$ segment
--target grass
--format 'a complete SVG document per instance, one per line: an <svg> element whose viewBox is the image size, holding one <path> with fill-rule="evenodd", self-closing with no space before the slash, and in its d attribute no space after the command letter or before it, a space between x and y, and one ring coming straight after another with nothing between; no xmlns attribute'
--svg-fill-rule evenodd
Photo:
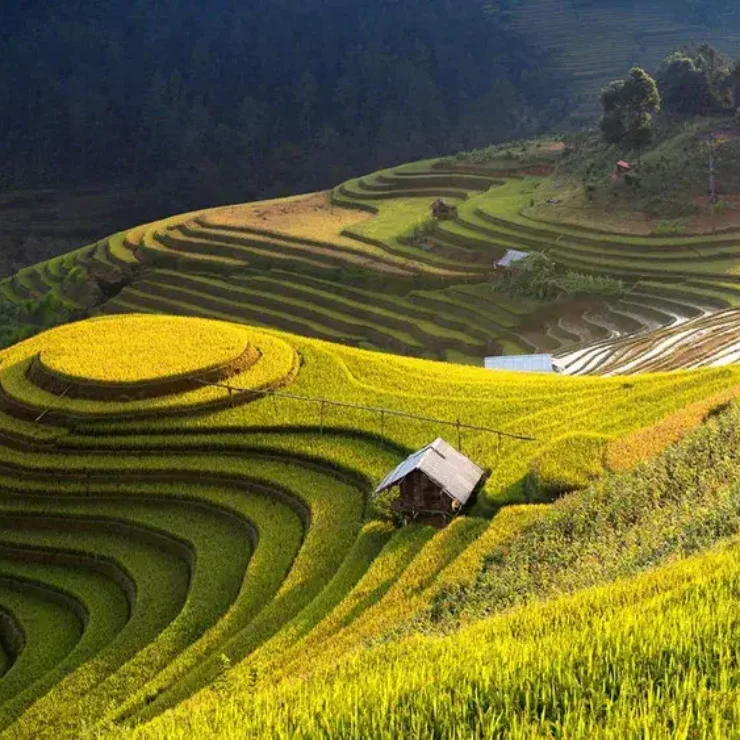
<svg viewBox="0 0 740 740"><path fill-rule="evenodd" d="M357 639L354 654L339 665L324 657L325 645L312 663L310 654L302 672L291 669L276 687L269 678L247 690L243 671L237 667L222 694L204 696L132 734L136 737L162 737L183 721L197 737L206 729L229 736L233 716L241 712L241 729L258 736L312 735L318 723L331 735L350 722L351 736L390 736L401 731L445 732L453 727L474 734L504 726L513 733L542 727L541 707L548 706L548 727L561 729L584 727L616 732L628 727L636 705L660 728L661 712L650 713L661 694L653 681L657 674L667 687L689 662L702 676L687 671L688 682L675 697L679 707L695 700L693 681L721 671L721 690L732 686L735 622L728 620L736 589L737 545L673 565L665 561L701 550L739 531L736 440L740 411L736 408L695 433L655 463L557 503L525 527L494 544L475 584L438 591L428 616L433 620L473 620L499 613L442 641L419 634L399 643L367 650ZM719 694L705 697L707 710L725 706ZM706 585L693 597L681 585L691 585L697 577ZM527 685L525 696L537 697L538 709L517 700ZM597 584L628 576L633 579L604 588ZM712 597L714 584L723 595L722 607ZM694 639L679 639L678 622ZM612 711L593 711L593 698ZM718 634L730 635L717 652ZM605 638L611 629L621 637L617 642ZM716 623L708 616L712 608L720 610ZM591 587L568 598L561 593ZM649 566L658 566L653 573L637 576ZM430 575L419 560L419 574ZM496 702L495 711L487 712L488 702ZM337 637L327 643L333 652ZM415 699L407 702L410 687ZM707 628L706 639L696 639ZM402 595L403 576L397 583Z"/></svg>
<svg viewBox="0 0 740 740"><path fill-rule="evenodd" d="M738 720L732 680L738 628L735 604L739 556L735 544L605 588L597 588L498 617L442 640L432 641L421 637L358 654L340 668L321 673L306 682L292 681L280 689L245 693L221 704L218 716L193 710L188 719L187 731L197 738L212 732L228 738L247 733L253 737L385 737L443 735L529 737L556 731L573 736L632 736L640 733L731 736ZM167 714L158 721L129 734L136 739L175 736L181 717Z"/></svg>
<svg viewBox="0 0 740 740"><path fill-rule="evenodd" d="M322 594L285 626L273 637L256 650L244 664L253 675L257 669L252 666L261 665L259 672L264 673L268 664L272 673L285 665L284 653L300 640L300 644L305 646L307 633L315 642L317 634L327 635L326 620L347 619L349 614L361 611L358 600L369 603L388 588L388 577L378 579L377 573L379 564L388 560L388 547L397 552L399 535L389 522L372 521L363 527L350 552ZM415 529L413 534L402 539L411 539L411 549L404 550L413 556L415 541L430 534L419 535ZM281 656L278 665L273 661L276 656ZM393 535L393 544L388 543Z"/></svg>
<svg viewBox="0 0 740 740"><path fill-rule="evenodd" d="M33 384L27 374L34 357L45 347L47 352L64 351L68 339L97 342L99 336L98 327L115 327L117 320L99 318L80 324L71 324L56 330L55 341L42 344L43 339L35 338L15 346L4 354L0 372L0 386L11 402L27 408L30 420L47 410L58 416L80 419L87 417L179 411L189 408L202 408L212 404L227 404L233 399L230 391L223 387L205 384L177 395L163 395L141 400L119 401L100 401L72 398L64 395L63 391L58 395ZM258 362L236 373L229 382L242 390L235 397L245 396L245 391L260 391L289 381L295 371L296 357L291 348L281 340L270 336L251 333L250 338L261 354ZM83 354L76 367L93 368L88 371L98 377L135 377L136 363L121 356L121 362L107 354L102 357L92 354L96 359L91 362ZM166 372L167 367L175 368L180 372L194 361L185 355L182 359L158 360L156 355L167 352L167 345L153 339L155 333L150 335L149 365L142 364L142 376L150 380L152 372ZM234 357L234 353L244 349L245 332L237 327L228 327L225 336L224 356ZM156 318L133 319L134 325L167 326L166 322ZM215 331L218 326L196 321L192 324L196 337L198 330ZM196 343L192 348L193 357L208 358L206 348ZM187 325L174 320L172 338L178 339L178 328ZM127 317L120 326L123 331L132 319ZM184 342L175 340L169 347L178 348ZM124 331L117 336L129 338ZM224 358L218 358L218 364L222 364Z"/></svg>
<svg viewBox="0 0 740 740"><path fill-rule="evenodd" d="M18 661L3 679L3 704L0 708L0 726L5 727L16 719L29 703L53 687L73 668L93 656L115 638L125 623L128 613L126 598L120 587L107 577L90 569L55 565L53 553L44 563L4 562L1 567L4 577L17 583L20 590L28 590L24 584L37 587L34 591L47 606L42 606L33 614L28 614L27 646ZM84 631L82 620L85 614L90 616ZM25 550L26 557L31 561L30 550Z"/></svg>
<svg viewBox="0 0 740 740"><path fill-rule="evenodd" d="M201 488L191 490L201 497L223 506L228 505L254 524L258 537L255 551L245 571L239 592L231 605L208 629L199 639L186 648L181 647L163 670L150 680L135 687L121 703L120 712L122 716L140 709L179 681L210 655L216 653L224 641L244 628L274 595L299 549L303 530L300 520L290 508L266 495L243 493L236 507L222 491ZM160 495L177 496L175 489L160 487ZM213 614L213 607L209 604L207 610ZM213 586L218 589L220 584L213 581Z"/></svg>
<svg viewBox="0 0 740 740"><path fill-rule="evenodd" d="M498 429L537 437L537 443L507 441L500 450L495 436L472 432L463 433L463 450L494 472L483 494L486 501L522 500L524 479L530 459L559 436L574 430L618 436L650 424L685 405L732 386L736 375L731 367L686 375L646 377L625 383L622 379L578 379L488 372L478 368L449 367L444 364L385 356L309 340L292 340L304 362L290 393L405 411L452 421L459 417L472 425L487 426L494 419ZM207 431L209 424L240 430L246 425L275 430L318 429L321 419L318 404L283 399L259 402L196 419L142 420L135 425L153 432L169 428ZM427 423L387 418L383 434L405 449L417 449L438 433L449 435L450 431ZM338 411L325 409L324 428L362 430L375 436L381 431L378 413L349 409ZM445 397L430 399L422 389L436 386L445 388Z"/></svg>
<svg viewBox="0 0 740 740"><path fill-rule="evenodd" d="M53 589L65 587L93 614L109 614L125 602L124 622L101 617L41 657L28 642L27 664L38 677L0 708L13 738L104 736L441 736L628 735L643 725L659 736L667 721L701 735L700 705L720 732L733 718L724 694L702 694L683 664L702 669L729 693L735 664L706 645L729 650L735 622L729 618L737 545L711 550L723 538L737 536L738 410L730 406L740 382L736 366L606 378L504 373L359 349L353 344L470 362L474 354L557 346L595 335L593 371L634 362L651 370L729 356L733 334L732 313L696 320L712 330L692 347L651 356L664 334L639 334L607 358L609 330L597 324L642 328L700 315L704 299L715 308L738 292L730 265L734 236L622 238L533 220L526 207L557 153L532 147L514 156L504 150L386 170L336 188L332 197L351 211L312 196L176 216L123 233L25 274L0 289L10 299L46 290L80 301L87 281L72 287L71 272L92 276L116 296L95 310L139 315L108 316L55 329L0 352L0 515L9 545L47 558L40 564L0 563ZM436 436L444 436L490 473L471 510L441 530L419 524L397 528L370 493L391 468ZM561 263L652 277L607 304L540 303L496 292L490 262L511 247L548 250ZM248 344L260 355L227 377L240 391L190 384L230 365ZM85 396L82 387L142 386L155 382L154 397ZM440 194L458 205L458 219L419 230ZM20 624L42 605L13 601L0 578L0 607ZM664 613L695 638L685 643ZM533 439L502 438L470 424ZM0 693L21 661L23 652L0 681ZM84 563L106 571L91 577ZM709 616L700 599L718 606Z"/></svg>
<svg viewBox="0 0 740 740"><path fill-rule="evenodd" d="M84 719L104 711L112 701L120 701L166 665L229 606L236 594L251 553L250 541L239 521L227 521L212 509L188 510L187 506L161 503L156 506L129 497L123 514L120 500L116 502L79 503L72 500L53 509L64 513L70 532L43 534L39 539L47 547L59 551L69 547L88 548L98 558L107 558L121 563L136 585L132 616L119 636L97 655L94 664L85 665L58 686L35 707L32 726L39 732L43 726L53 726L69 732ZM86 521L101 534L95 536L80 534ZM230 559L221 557L221 547L230 547ZM115 517L125 518L126 525L117 527ZM41 509L47 517L50 506Z"/></svg>
<svg viewBox="0 0 740 740"><path fill-rule="evenodd" d="M62 600L52 585L32 578L39 575L38 569L23 569L10 567L7 571L0 565L0 603L3 609L12 616L23 633L24 642L22 650L0 680L0 689L4 700L10 699L25 688L39 681L71 652L82 636L82 626L78 617ZM0 714L0 718L13 717Z"/></svg>
<svg viewBox="0 0 740 740"><path fill-rule="evenodd" d="M242 322L385 351L470 363L497 352L554 352L601 335L586 310L566 301L543 305L514 302L514 307L489 299L493 263L508 249L547 251L563 269L616 276L630 282L655 283L690 314L694 301L735 303L740 292L732 280L738 268L738 247L734 234L648 237L609 234L598 230L535 220L529 203L550 186L545 173L562 162L560 143L545 140L483 152L480 162L472 154L445 160L430 160L385 170L340 185L330 194L322 193L177 215L118 234L79 251L74 260L63 258L28 270L0 287L12 302L23 302L22 296L56 295L88 311L93 293L97 313L171 313ZM650 329L674 320L672 316L655 310L648 296L636 295L629 308L600 304L611 326L631 331ZM430 204L441 195L457 205L458 219L430 224ZM124 290L108 301L99 293L112 284ZM82 283L73 286L70 276L79 267ZM475 301L464 294L473 282Z"/></svg>
<svg viewBox="0 0 740 740"><path fill-rule="evenodd" d="M492 519L464 517L442 532L414 526L393 534L390 524L363 520L375 510L367 505L367 493L405 452L446 431L428 423L388 417L381 430L377 413L352 409L320 411L319 404L285 398L268 398L237 407L174 418L134 418L117 409L116 402L74 399L81 409L108 407L107 422L90 421L55 437L57 447L0 449L0 488L13 491L17 510L57 511L82 522L87 517L122 517L134 528L155 527L182 542L191 542L197 555L184 608L154 635L154 612L142 608L117 641L99 649L95 662L74 670L12 725L16 737L37 737L49 727L74 735L95 717L120 727L163 716L166 709L205 708L249 684L259 693L330 665L339 668L362 653L364 646L418 629L462 591L471 610L484 585L472 588L487 556L512 542L528 543L548 516L549 509L530 505L504 509ZM465 431L462 448L492 473L475 511L491 513L494 506L524 500L524 482L531 459L573 428L616 437L653 424L686 404L727 392L738 384L736 371L729 368L676 376L649 376L631 381L517 375L388 356L273 332L242 329L262 348L286 346L302 359L290 393L472 422L535 435L536 443L508 442L500 449L495 436ZM0 358L5 374L17 367L16 359L42 352L66 331L59 328L8 350ZM15 439L35 441L37 436L8 416L6 426ZM57 552L80 536L76 531L48 537ZM170 337L165 318L153 345L169 353ZM254 541L235 525L233 517L252 523L259 535ZM172 593L162 600L163 616L178 606ZM33 380L24 376L29 404L36 402ZM264 353L268 368L280 364L280 354ZM171 394L170 404L180 405L186 392ZM94 551L114 555L100 540ZM55 498L47 504L41 495L51 490ZM444 388L444 395L430 394L429 388ZM248 542L257 542L250 561Z"/></svg>
<svg viewBox="0 0 740 740"><path fill-rule="evenodd" d="M189 375L220 367L234 361L246 348L249 342L249 332L233 325L208 321L189 321L153 316L129 316L114 320L100 318L91 323L77 323L60 330L58 344L42 351L40 355L41 362L52 373L64 380L128 384ZM151 352L153 345L160 348L158 352Z"/></svg>
<svg viewBox="0 0 740 740"><path fill-rule="evenodd" d="M52 513L49 507L34 511L31 506L5 505L1 515L5 525L14 527L3 535L3 546L18 548L33 562L33 551L54 551L49 561L57 570L78 569L86 573L111 580L110 588L93 587L100 591L93 600L89 596L82 602L90 612L85 625L85 640L95 639L99 651L94 664L80 668L86 657L96 655L90 650L72 653L66 661L57 667L55 676L46 676L36 686L22 680L17 688L26 690L14 701L7 704L9 696L4 694L3 718L5 725L28 704L29 699L40 697L45 691L52 690L36 707L37 716L47 715L52 696L56 707L71 713L71 703L83 696L90 702L95 693L94 683L104 681L132 651L152 640L175 617L187 595L189 573L187 564L178 558L142 541L142 529L131 526L125 531L103 517L96 519L90 516L94 507L85 507L86 518L76 519L61 515L58 509ZM46 716L43 722L55 722L62 726L58 714L52 721ZM50 523L68 531L49 531ZM110 595L115 587L119 592L116 598Z"/></svg>
<svg viewBox="0 0 740 740"><path fill-rule="evenodd" d="M237 673L241 675L250 675L255 680L264 676L269 680L278 680L281 675L297 675L301 670L304 660L310 664L330 646L335 645L339 633L382 599L434 534L434 529L427 527L412 526L395 533L369 565L361 578L336 608L327 612L315 628L303 636L292 631L278 634L277 638L266 643L261 650L240 666ZM291 652L285 649L290 647L296 648Z"/></svg>
<svg viewBox="0 0 740 740"><path fill-rule="evenodd" d="M592 482L602 476L606 471L605 462L609 437L604 435L572 433L557 439L531 461L528 482L530 484L533 496L551 500L570 492L587 488Z"/></svg>
<svg viewBox="0 0 740 740"><path fill-rule="evenodd" d="M357 243L349 239L344 239L337 235L342 229L368 218L367 214L350 209L346 209L332 206L328 192L312 194L220 209L211 212L203 218L207 223L217 228L221 226L270 231L315 241L325 241L356 249Z"/></svg>
<svg viewBox="0 0 740 740"><path fill-rule="evenodd" d="M724 409L737 398L740 388L732 388L719 394L694 403L652 425L610 442L607 447L606 456L606 464L610 470L621 471L628 470L645 461L655 457L703 424L708 418Z"/></svg>
<svg viewBox="0 0 740 740"><path fill-rule="evenodd" d="M471 518L458 520L445 530L430 537L428 532L405 529L406 539L421 543L410 558L398 559L397 550L403 543L394 540L368 571L366 577L341 605L331 613L305 638L293 644L291 650L270 652L269 642L265 647L267 662L260 663L258 655L235 670L232 679L236 686L240 677L247 671L267 682L276 683L285 677L308 674L318 664L336 663L348 653L370 643L423 610L437 585L438 576L489 526L485 520Z"/></svg>

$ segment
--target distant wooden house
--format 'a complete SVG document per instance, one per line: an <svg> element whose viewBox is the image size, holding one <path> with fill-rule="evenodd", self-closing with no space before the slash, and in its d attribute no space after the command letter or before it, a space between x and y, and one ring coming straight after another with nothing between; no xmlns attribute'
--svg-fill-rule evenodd
<svg viewBox="0 0 740 740"><path fill-rule="evenodd" d="M398 486L400 490L400 497L392 503L393 510L408 518L444 522L456 515L468 501L486 472L442 439L438 439L411 455L386 477L375 491L376 495Z"/></svg>
<svg viewBox="0 0 740 740"><path fill-rule="evenodd" d="M449 219L454 219L457 215L457 207L448 205L443 200L438 199L431 205L431 210L433 218L442 220Z"/></svg>
<svg viewBox="0 0 740 740"><path fill-rule="evenodd" d="M503 257L494 262L494 270L499 271L504 271L510 268L513 264L522 260L528 256L527 252L520 251L511 249L507 249Z"/></svg>
<svg viewBox="0 0 740 740"><path fill-rule="evenodd" d="M624 160L621 160L616 163L616 174L619 175L625 174L630 172L634 169L632 164Z"/></svg>

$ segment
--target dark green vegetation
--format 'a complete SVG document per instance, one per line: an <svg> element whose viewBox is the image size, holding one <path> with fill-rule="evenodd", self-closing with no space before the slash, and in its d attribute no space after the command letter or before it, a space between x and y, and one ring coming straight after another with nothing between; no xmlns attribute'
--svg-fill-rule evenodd
<svg viewBox="0 0 740 740"><path fill-rule="evenodd" d="M602 91L601 95L604 112L601 122L601 128L605 141L612 144L624 144L631 148L640 150L652 140L652 114L660 109L661 100L655 80L642 69L634 66L625 80L614 81Z"/></svg>
<svg viewBox="0 0 740 740"><path fill-rule="evenodd" d="M668 112L683 116L719 114L724 113L734 114L740 104L740 57L734 61L726 59L715 49L706 43L695 49L690 48L675 52L666 58L659 68L657 78L664 109Z"/></svg>
<svg viewBox="0 0 740 740"><path fill-rule="evenodd" d="M0 13L4 37L0 66L0 156L4 163L0 187L51 186L127 179L166 190L173 199L163 211L325 188L353 174L401 161L480 145L509 136L516 129L532 132L558 109L556 75L537 72L546 53L524 42L504 13L488 14L479 0L465 0L452 6L443 0L409 0L401 3L360 0L349 5L342 0L219 2L207 7L175 0L157 3L104 0L91 9L80 1L56 5L34 1L3 6ZM132 213L130 222L144 219Z"/></svg>
<svg viewBox="0 0 740 740"><path fill-rule="evenodd" d="M652 145L640 152L623 145L606 146L594 136L578 135L569 140L570 155L559 171L551 192L578 210L573 214L573 223L581 215L583 224L595 227L619 229L634 227L640 233L651 227L658 236L681 238L695 231L730 231L736 228L736 197L740 190L740 145L734 120L724 116L686 120L658 120L653 128ZM711 207L708 194L710 142L713 136L713 143L718 203ZM620 159L626 159L636 165L636 171L614 179L615 163ZM557 209L550 209L552 218L563 218ZM692 230L691 220L695 217L702 218Z"/></svg>
<svg viewBox="0 0 740 740"><path fill-rule="evenodd" d="M638 3L628 0L518 0L512 15L515 28L532 44L551 50L546 70L566 74L572 98L566 114L573 123L591 125L599 114L598 91L636 64L654 73L667 54L690 43L710 42L725 54L736 54L740 14L736 5L730 0L653 0Z"/></svg>
<svg viewBox="0 0 740 740"><path fill-rule="evenodd" d="M591 274L585 274L562 268L544 252L533 252L515 264L492 283L495 291L517 298L543 300L553 300L563 296L604 297L620 298L625 292L624 284L620 280Z"/></svg>
<svg viewBox="0 0 740 740"><path fill-rule="evenodd" d="M676 51L664 59L658 70L657 82L641 67L633 67L626 79L613 81L601 91L601 99L603 110L600 126L605 141L610 144L619 144L638 152L638 160L642 149L653 139L653 114L662 110L666 117L694 117L716 115L733 115L740 106L740 57L733 61L726 59L712 46L706 43L696 48L688 48Z"/></svg>

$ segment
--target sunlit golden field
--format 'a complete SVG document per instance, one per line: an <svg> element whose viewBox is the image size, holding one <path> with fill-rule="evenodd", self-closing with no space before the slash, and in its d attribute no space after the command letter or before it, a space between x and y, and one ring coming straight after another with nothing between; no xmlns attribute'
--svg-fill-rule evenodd
<svg viewBox="0 0 740 740"><path fill-rule="evenodd" d="M491 154L487 165L462 156L395 167L344 183L329 193L182 214L129 230L0 283L4 299L60 324L0 351L0 728L12 738L370 737L515 738L733 737L738 719L737 618L740 446L738 327L731 270L738 249L733 237L627 237L535 221L526 212L565 148L552 140ZM393 516L389 495L373 496L376 486L399 462L440 435L487 472L483 484L459 515L435 525ZM570 280L595 286L602 272L624 280L622 292L599 301L506 294L496 285L491 266L508 251L546 249ZM484 370L483 356L536 351L553 355L567 373L537 374ZM429 204L439 196L457 208L452 218L431 221Z"/></svg>
<svg viewBox="0 0 740 740"><path fill-rule="evenodd" d="M410 734L529 736L547 726L594 736L628 734L639 726L661 734L681 706L686 731L731 727L732 604L736 548L729 544L737 529L738 411L723 409L739 382L734 367L624 379L574 378L503 373L375 353L266 330L195 319L127 316L88 321L43 333L0 354L3 446L0 450L0 556L0 604L27 635L27 644L9 643L0 685L0 720L14 737L76 737L90 727L103 734L166 737L396 736ZM535 438L518 440L462 429L461 448L492 473L474 506L442 530L416 523L397 528L369 492L406 453L441 435L457 445L456 420ZM114 338L150 359L140 377L160 384L157 396L145 399L67 397L35 385L46 377L19 371L29 359L61 347L65 370L114 390L131 367L130 354L109 351ZM223 383L194 390L166 383L194 379L193 368L220 363L247 342L260 356ZM571 442L574 432L612 445L642 434L643 461L630 451L631 470L616 476L593 461L595 446ZM178 354L183 336L224 348L222 356ZM577 490L552 503L542 477L575 480ZM663 427L684 408L701 409L667 439ZM719 687L696 693L698 670ZM671 691L663 695L645 678L655 674ZM392 416L389 410L420 415L437 421ZM63 603L49 599L55 589L69 594ZM59 643L48 648L48 634L59 634ZM535 459L550 465L533 475Z"/></svg>

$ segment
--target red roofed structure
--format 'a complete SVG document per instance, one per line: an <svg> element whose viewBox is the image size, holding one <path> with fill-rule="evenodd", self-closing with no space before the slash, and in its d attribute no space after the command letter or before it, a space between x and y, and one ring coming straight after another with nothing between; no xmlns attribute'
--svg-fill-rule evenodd
<svg viewBox="0 0 740 740"><path fill-rule="evenodd" d="M616 165L617 172L620 174L632 171L633 167L630 163L624 160L619 160Z"/></svg>

